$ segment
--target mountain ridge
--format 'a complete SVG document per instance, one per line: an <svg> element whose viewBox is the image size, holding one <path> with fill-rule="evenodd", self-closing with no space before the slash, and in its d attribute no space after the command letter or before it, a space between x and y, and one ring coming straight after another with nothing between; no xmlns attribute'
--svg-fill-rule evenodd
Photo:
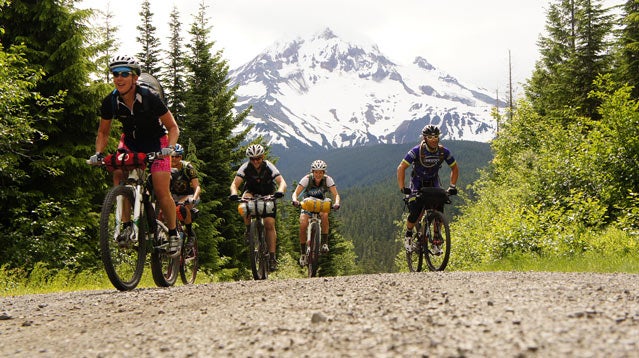
<svg viewBox="0 0 639 358"><path fill-rule="evenodd" d="M239 112L251 106L252 110L238 130L253 126L249 133L249 139L262 135L270 145L279 145L285 148L308 147L325 149L379 144L405 143L414 139L424 125L433 124L440 126L444 139L487 142L494 136L496 124L490 113L492 107L499 103L486 90L466 84L449 74L439 70L422 56L417 56L410 65L395 64L381 53L376 45L347 42L328 28L309 37L298 37L289 41L278 41L247 63L228 73L233 85L238 85L236 108Z"/></svg>

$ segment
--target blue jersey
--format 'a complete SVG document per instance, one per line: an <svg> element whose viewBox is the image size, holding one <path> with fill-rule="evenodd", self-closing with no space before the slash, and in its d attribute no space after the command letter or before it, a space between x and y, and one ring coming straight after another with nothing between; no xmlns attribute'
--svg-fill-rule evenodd
<svg viewBox="0 0 639 358"><path fill-rule="evenodd" d="M440 187L439 178L438 173L442 163L445 162L451 167L456 164L455 160L450 151L445 147L440 145L435 151L430 151L424 141L418 145L412 148L402 160L413 167L411 175L411 189L417 190L423 187Z"/></svg>

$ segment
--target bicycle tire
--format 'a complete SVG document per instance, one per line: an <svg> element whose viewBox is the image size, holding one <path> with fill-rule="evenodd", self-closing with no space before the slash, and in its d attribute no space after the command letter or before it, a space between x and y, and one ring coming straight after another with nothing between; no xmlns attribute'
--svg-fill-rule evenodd
<svg viewBox="0 0 639 358"><path fill-rule="evenodd" d="M424 250L423 239L425 236L425 226L417 222L413 230L412 243L412 251L405 250L406 256L407 265L410 272L421 272L423 268Z"/></svg>
<svg viewBox="0 0 639 358"><path fill-rule="evenodd" d="M108 278L115 288L121 291L126 291L134 289L140 281L144 268L146 252L145 231L144 224L139 225L137 239L122 245L118 244L116 232L122 231L122 224L115 219L121 216L121 205L126 202L133 209L134 197L134 189L128 186L116 186L107 193L103 203L100 220L100 246L101 256ZM133 221L133 214L129 220ZM121 227L116 228L117 224Z"/></svg>
<svg viewBox="0 0 639 358"><path fill-rule="evenodd" d="M259 248L260 255L259 256L259 269L261 276L263 280L267 279L270 271L270 258L268 246L265 236L265 227L261 221L258 226Z"/></svg>
<svg viewBox="0 0 639 358"><path fill-rule="evenodd" d="M185 242L183 246L181 257L180 266L180 274L183 284L194 284L196 279L197 273L199 267L197 238L194 233L192 239L192 245L189 245Z"/></svg>
<svg viewBox="0 0 639 358"><path fill-rule="evenodd" d="M309 224L310 226L311 237L310 244L310 252L308 258L308 278L316 277L318 272L321 241L321 230L320 226L317 222L313 222Z"/></svg>
<svg viewBox="0 0 639 358"><path fill-rule="evenodd" d="M447 266L449 259L451 247L451 243L449 223L441 211L434 210L428 213L427 220L433 240L429 240L424 244L427 246L425 251L426 255L426 261L430 271L443 271ZM440 251L439 255L434 253L434 237L436 232L438 233L441 239ZM443 227L443 236L441 236L442 232L442 225Z"/></svg>
<svg viewBox="0 0 639 358"><path fill-rule="evenodd" d="M260 226L259 218L251 221L249 232L249 246L248 251L249 257L253 278L256 280L261 280L266 279L263 266L264 266L261 240L260 237L262 230L260 230Z"/></svg>
<svg viewBox="0 0 639 358"><path fill-rule="evenodd" d="M151 265L153 280L158 287L169 287L174 285L179 274L179 270L180 258L168 255L165 250L158 248L162 242L168 241L169 235L167 226L159 220L156 220L156 233L153 240L154 244L154 247L151 254Z"/></svg>

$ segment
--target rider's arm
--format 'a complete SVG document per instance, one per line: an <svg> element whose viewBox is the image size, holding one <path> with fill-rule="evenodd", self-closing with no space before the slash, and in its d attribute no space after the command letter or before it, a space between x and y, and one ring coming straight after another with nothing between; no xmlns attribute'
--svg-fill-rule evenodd
<svg viewBox="0 0 639 358"><path fill-rule="evenodd" d="M303 190L304 188L302 185L298 184L293 194L292 195L292 201L298 201L299 196Z"/></svg>
<svg viewBox="0 0 639 358"><path fill-rule="evenodd" d="M100 122L95 144L96 153L103 153L106 147L110 133L111 127L111 121L103 118Z"/></svg>
<svg viewBox="0 0 639 358"><path fill-rule="evenodd" d="M281 174L280 175L276 177L275 180L278 185L278 187L277 191L285 194L287 186L285 181Z"/></svg>
<svg viewBox="0 0 639 358"><path fill-rule="evenodd" d="M330 191L332 195L334 200L334 204L336 205L340 205L340 197L338 192L335 186L331 186L330 189Z"/></svg>
<svg viewBox="0 0 639 358"><path fill-rule="evenodd" d="M406 170L409 166L409 163L404 160L402 160L398 166L397 169L397 180L400 191L401 189L402 191L405 186L405 174Z"/></svg>
<svg viewBox="0 0 639 358"><path fill-rule="evenodd" d="M243 181L243 180L240 176L236 176L233 181L230 187L230 194L233 195L238 195L238 189L241 184Z"/></svg>
<svg viewBox="0 0 639 358"><path fill-rule="evenodd" d="M193 189L194 189L194 193L192 196L193 200L198 200L200 195L201 189L198 178L193 178L190 184Z"/></svg>
<svg viewBox="0 0 639 358"><path fill-rule="evenodd" d="M459 174L459 169L457 163L455 162L451 167L451 174L450 183L452 186L456 186L457 181Z"/></svg>
<svg viewBox="0 0 639 358"><path fill-rule="evenodd" d="M173 116L169 110L166 113L159 117L162 123L168 131L168 135L169 141L168 145L175 147L176 143L177 143L180 131L178 126Z"/></svg>

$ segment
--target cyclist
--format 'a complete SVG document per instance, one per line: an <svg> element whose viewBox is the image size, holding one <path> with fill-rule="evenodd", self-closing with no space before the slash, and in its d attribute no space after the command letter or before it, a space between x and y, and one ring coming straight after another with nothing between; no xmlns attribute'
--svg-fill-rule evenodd
<svg viewBox="0 0 639 358"><path fill-rule="evenodd" d="M171 191L174 202L184 205L180 207L185 209L181 213L186 228L187 238L187 244L191 243L194 236L195 235L192 228L192 223L198 211L195 207L200 201L200 197L201 189L197 172L193 165L189 161L182 160L184 153L184 149L180 144L176 144L174 153L171 158Z"/></svg>
<svg viewBox="0 0 639 358"><path fill-rule="evenodd" d="M96 153L90 157L90 163L95 164L101 162L104 157L103 153L109 138L113 119L118 119L122 124L122 132L118 147L132 152L161 152L163 158L154 161L150 169L152 176L152 183L157 200L166 217L169 230L169 243L168 252L173 254L179 251L181 244L177 236L175 205L170 192L170 156L173 152L179 136L179 128L173 116L164 103L158 96L147 89L137 85L137 80L141 72L141 67L137 59L128 55L118 55L110 59L109 68L113 75L114 91L103 99L100 110L101 117L95 145ZM122 170L114 170L113 175L113 185L118 185L124 177ZM129 223L123 231L123 235L129 235L133 233Z"/></svg>
<svg viewBox="0 0 639 358"><path fill-rule="evenodd" d="M269 161L264 159L265 151L262 145L254 144L248 147L246 151L246 156L250 159L240 166L230 187L230 194L229 199L233 201L238 201L238 189L245 180L243 198L250 197L254 195L268 195L272 194L277 198L282 198L286 189L286 182L274 164ZM270 257L270 261L269 265L272 271L277 270L276 249L276 231L275 227L276 205L273 213L266 214L264 218L264 225L266 232L266 238L269 249ZM248 234L250 226L250 221L248 217L243 217L246 227L245 238L248 238Z"/></svg>
<svg viewBox="0 0 639 358"><path fill-rule="evenodd" d="M441 187L439 177L439 170L443 162L447 163L451 169L450 184L447 190L449 195L457 195L456 183L459 175L459 168L454 158L449 149L439 144L440 129L433 125L426 125L422 131L423 140L409 151L397 167L397 179L400 190L403 194L410 195L408 203L409 213L406 224L407 228L405 235L404 243L406 250L411 250L411 244L412 230L421 214L424 207L424 203L415 199L415 194L423 187ZM405 173L407 168L412 165L413 167L410 183L410 188L405 187ZM436 250L441 248L436 244ZM438 209L442 211L443 207Z"/></svg>
<svg viewBox="0 0 639 358"><path fill-rule="evenodd" d="M340 206L340 198L334 181L332 177L326 175L327 165L323 160L316 160L311 163L311 173L301 178L292 196L292 203L295 207L300 205L298 199L300 194L304 191L304 198L313 197L323 200L329 191L334 199L333 209L338 210ZM299 221L300 225L299 237L301 254L299 261L300 266L307 266L306 243L306 234L309 222L310 213L304 210L301 210ZM328 242L329 224L329 213L321 212L321 243L322 241L321 251L326 254L329 250Z"/></svg>

